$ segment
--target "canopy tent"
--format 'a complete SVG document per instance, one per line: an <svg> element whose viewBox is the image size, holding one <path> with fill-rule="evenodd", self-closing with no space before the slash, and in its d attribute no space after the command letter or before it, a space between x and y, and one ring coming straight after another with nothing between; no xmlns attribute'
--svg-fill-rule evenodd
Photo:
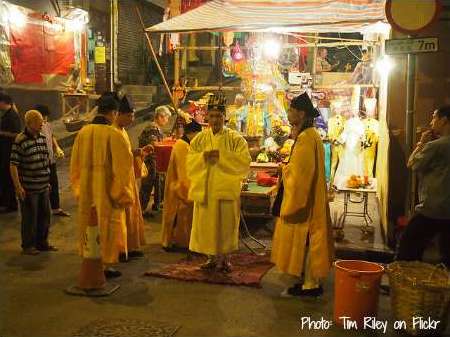
<svg viewBox="0 0 450 337"><path fill-rule="evenodd" d="M385 14L385 0L268 0L264 1L258 0L212 0L195 9L166 21L145 29L150 33L181 32L232 31L240 31L305 32L363 32L377 27L387 22Z"/></svg>

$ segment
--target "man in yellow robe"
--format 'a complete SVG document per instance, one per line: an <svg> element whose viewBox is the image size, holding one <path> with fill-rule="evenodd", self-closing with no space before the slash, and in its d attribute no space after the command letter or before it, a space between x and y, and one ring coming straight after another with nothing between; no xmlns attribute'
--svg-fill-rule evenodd
<svg viewBox="0 0 450 337"><path fill-rule="evenodd" d="M217 269L226 272L230 272L231 266L227 258L227 254L238 249L239 224L240 220L240 201L241 183L248 173L251 159L245 139L237 132L224 127L225 111L224 98L212 96L208 106L208 121L210 128L202 131L192 140L187 159L187 175L190 180L189 199L194 201L194 209L191 235L189 247L191 251L205 254L209 256L208 260L201 268L209 270Z"/></svg>
<svg viewBox="0 0 450 337"><path fill-rule="evenodd" d="M190 142L202 129L201 125L194 120L184 126L184 134L181 139L177 140L173 147L166 176L164 196L165 194L165 206L163 209L162 244L164 249L169 250L172 248L189 248L193 213L193 206L192 202L188 200L188 194L190 182L187 176L186 165L187 155L189 151Z"/></svg>
<svg viewBox="0 0 450 337"><path fill-rule="evenodd" d="M327 276L331 265L333 250L333 243L326 185L323 144L319 135L313 126L314 120L318 115L306 92L292 100L288 115L289 121L294 130L298 130L295 143L289 161L282 169L283 196L274 234L271 260L281 271L298 277L304 275L303 281L283 291L282 296L318 296L324 293L319 281Z"/></svg>
<svg viewBox="0 0 450 337"><path fill-rule="evenodd" d="M126 233L128 254L126 251L124 246L120 255L120 261L124 262L131 258L143 257L142 246L145 245L144 230L144 221L140 204L139 193L137 185L135 172L142 168L135 167L142 162L142 158L139 162L136 157L143 157L151 152L153 148L150 144L142 148L138 148L133 151L129 136L125 128L132 124L134 120L134 110L128 96L123 96L120 102L119 109L119 113L114 125L121 133L127 145L130 152L136 158L129 169L131 172L131 177L129 189L133 191L133 204L125 209Z"/></svg>
<svg viewBox="0 0 450 337"><path fill-rule="evenodd" d="M98 239L102 261L105 266L105 277L117 277L121 275L119 271L112 269L110 265L118 262L119 250L126 244L125 209L133 204L133 190L130 183L131 179L132 155L122 133L111 125L117 116L118 101L109 95L103 95L98 101L98 113L90 125L85 126L77 135L72 149L70 175L72 187L78 202L79 238L82 257L89 257L89 252L84 249L92 214L96 214L99 231Z"/></svg>

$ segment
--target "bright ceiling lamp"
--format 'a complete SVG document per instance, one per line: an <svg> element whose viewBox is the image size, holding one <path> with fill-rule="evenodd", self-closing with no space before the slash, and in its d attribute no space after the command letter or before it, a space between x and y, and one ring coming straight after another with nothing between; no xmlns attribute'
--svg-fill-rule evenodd
<svg viewBox="0 0 450 337"><path fill-rule="evenodd" d="M265 40L263 44L263 53L266 58L271 59L277 59L280 53L281 49L281 45L278 40L270 39L269 40Z"/></svg>
<svg viewBox="0 0 450 337"><path fill-rule="evenodd" d="M375 67L377 71L381 76L385 76L389 75L390 72L394 66L394 62L393 61L389 56L385 55L376 61Z"/></svg>
<svg viewBox="0 0 450 337"><path fill-rule="evenodd" d="M8 19L9 23L18 27L24 27L26 24L27 20L27 16L20 10L14 6L11 6L8 11Z"/></svg>
<svg viewBox="0 0 450 337"><path fill-rule="evenodd" d="M71 20L67 20L66 24L65 25L67 30L74 32L78 32L83 30L85 25L84 22L78 19L73 19Z"/></svg>

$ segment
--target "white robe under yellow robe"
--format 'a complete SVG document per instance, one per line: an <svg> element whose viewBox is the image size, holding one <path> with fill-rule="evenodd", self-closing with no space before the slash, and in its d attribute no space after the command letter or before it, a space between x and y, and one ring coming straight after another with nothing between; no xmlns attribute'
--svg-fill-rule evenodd
<svg viewBox="0 0 450 337"><path fill-rule="evenodd" d="M127 251L140 251L142 246L145 245L144 230L144 221L140 204L139 192L135 175L135 170L134 166L136 162L134 160L132 168L130 166L131 174L130 186L129 188L133 190L133 204L125 209L126 232L127 242ZM132 147L130 139L128 134L126 130L118 128L121 132L126 142L131 154L132 152ZM122 252L127 252L124 248Z"/></svg>
<svg viewBox="0 0 450 337"><path fill-rule="evenodd" d="M188 194L190 182L187 176L186 165L187 157L189 149L189 145L184 139L179 139L174 145L171 154L165 180L164 200L162 234L162 246L167 247L174 245L178 247L188 248L190 239L193 214L193 203L188 200Z"/></svg>
<svg viewBox="0 0 450 337"><path fill-rule="evenodd" d="M125 231L125 208L130 206L133 202L133 191L130 183L131 179L132 155L126 142L121 132L112 126L100 124L91 124L86 126L78 133L72 149L70 175L72 187L78 202L78 214L80 251L82 256L86 232L86 228L90 223L91 210L95 207L99 229L99 239L101 255L104 264L117 263L120 249L126 245Z"/></svg>
<svg viewBox="0 0 450 337"><path fill-rule="evenodd" d="M237 250L238 246L240 211L240 202L241 182L248 175L251 159L245 139L236 131L226 128L214 135L211 129L207 129L198 134L191 142L187 160L187 172L190 180L189 199L194 201L193 221L189 249L193 251L210 255L225 254ZM207 163L204 158L204 151L219 150L219 161L214 164Z"/></svg>
<svg viewBox="0 0 450 337"><path fill-rule="evenodd" d="M304 269L305 255L308 249L311 276L316 279L325 278L330 270L333 254L333 244L324 165L324 151L323 144L315 128L308 128L299 134L288 163L282 170L282 179L284 187L284 193L279 217L277 221L273 239L271 260L277 266L280 271L300 277ZM309 236L309 246L306 245Z"/></svg>

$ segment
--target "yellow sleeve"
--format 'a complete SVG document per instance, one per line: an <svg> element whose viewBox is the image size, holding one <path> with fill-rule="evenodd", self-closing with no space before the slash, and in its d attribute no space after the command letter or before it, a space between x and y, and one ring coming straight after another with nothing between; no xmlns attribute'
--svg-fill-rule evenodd
<svg viewBox="0 0 450 337"><path fill-rule="evenodd" d="M188 152L186 163L186 168L187 176L190 181L189 194L188 199L196 201L204 201L206 193L206 184L208 172L206 163L203 156L204 150L203 139L204 141L204 134L200 133L191 141L190 148Z"/></svg>
<svg viewBox="0 0 450 337"><path fill-rule="evenodd" d="M80 171L81 173L80 164L79 141L79 134L78 134L75 140L71 151L70 172L70 178L72 190L74 194L76 199L78 199L80 194Z"/></svg>
<svg viewBox="0 0 450 337"><path fill-rule="evenodd" d="M173 187L177 195L182 201L188 201L189 181L187 174L187 166L186 168L187 155L189 150L189 146L177 146L175 150L175 167L177 179Z"/></svg>
<svg viewBox="0 0 450 337"><path fill-rule="evenodd" d="M282 217L288 217L297 214L306 207L311 194L311 188L316 168L315 153L315 143L313 139L307 135L303 133L299 137L291 155L290 161L283 169L282 176L284 187L284 192L280 215Z"/></svg>
<svg viewBox="0 0 450 337"><path fill-rule="evenodd" d="M128 145L122 134L118 131L113 129L110 139L110 145L112 169L112 179L110 189L110 196L113 201L119 208L131 206L133 203L133 188L132 179L133 157Z"/></svg>
<svg viewBox="0 0 450 337"><path fill-rule="evenodd" d="M248 148L248 144L242 136L236 134L232 136L233 152L226 149L219 149L220 152L218 165L223 172L232 175L245 177L248 174L251 161L251 157Z"/></svg>

